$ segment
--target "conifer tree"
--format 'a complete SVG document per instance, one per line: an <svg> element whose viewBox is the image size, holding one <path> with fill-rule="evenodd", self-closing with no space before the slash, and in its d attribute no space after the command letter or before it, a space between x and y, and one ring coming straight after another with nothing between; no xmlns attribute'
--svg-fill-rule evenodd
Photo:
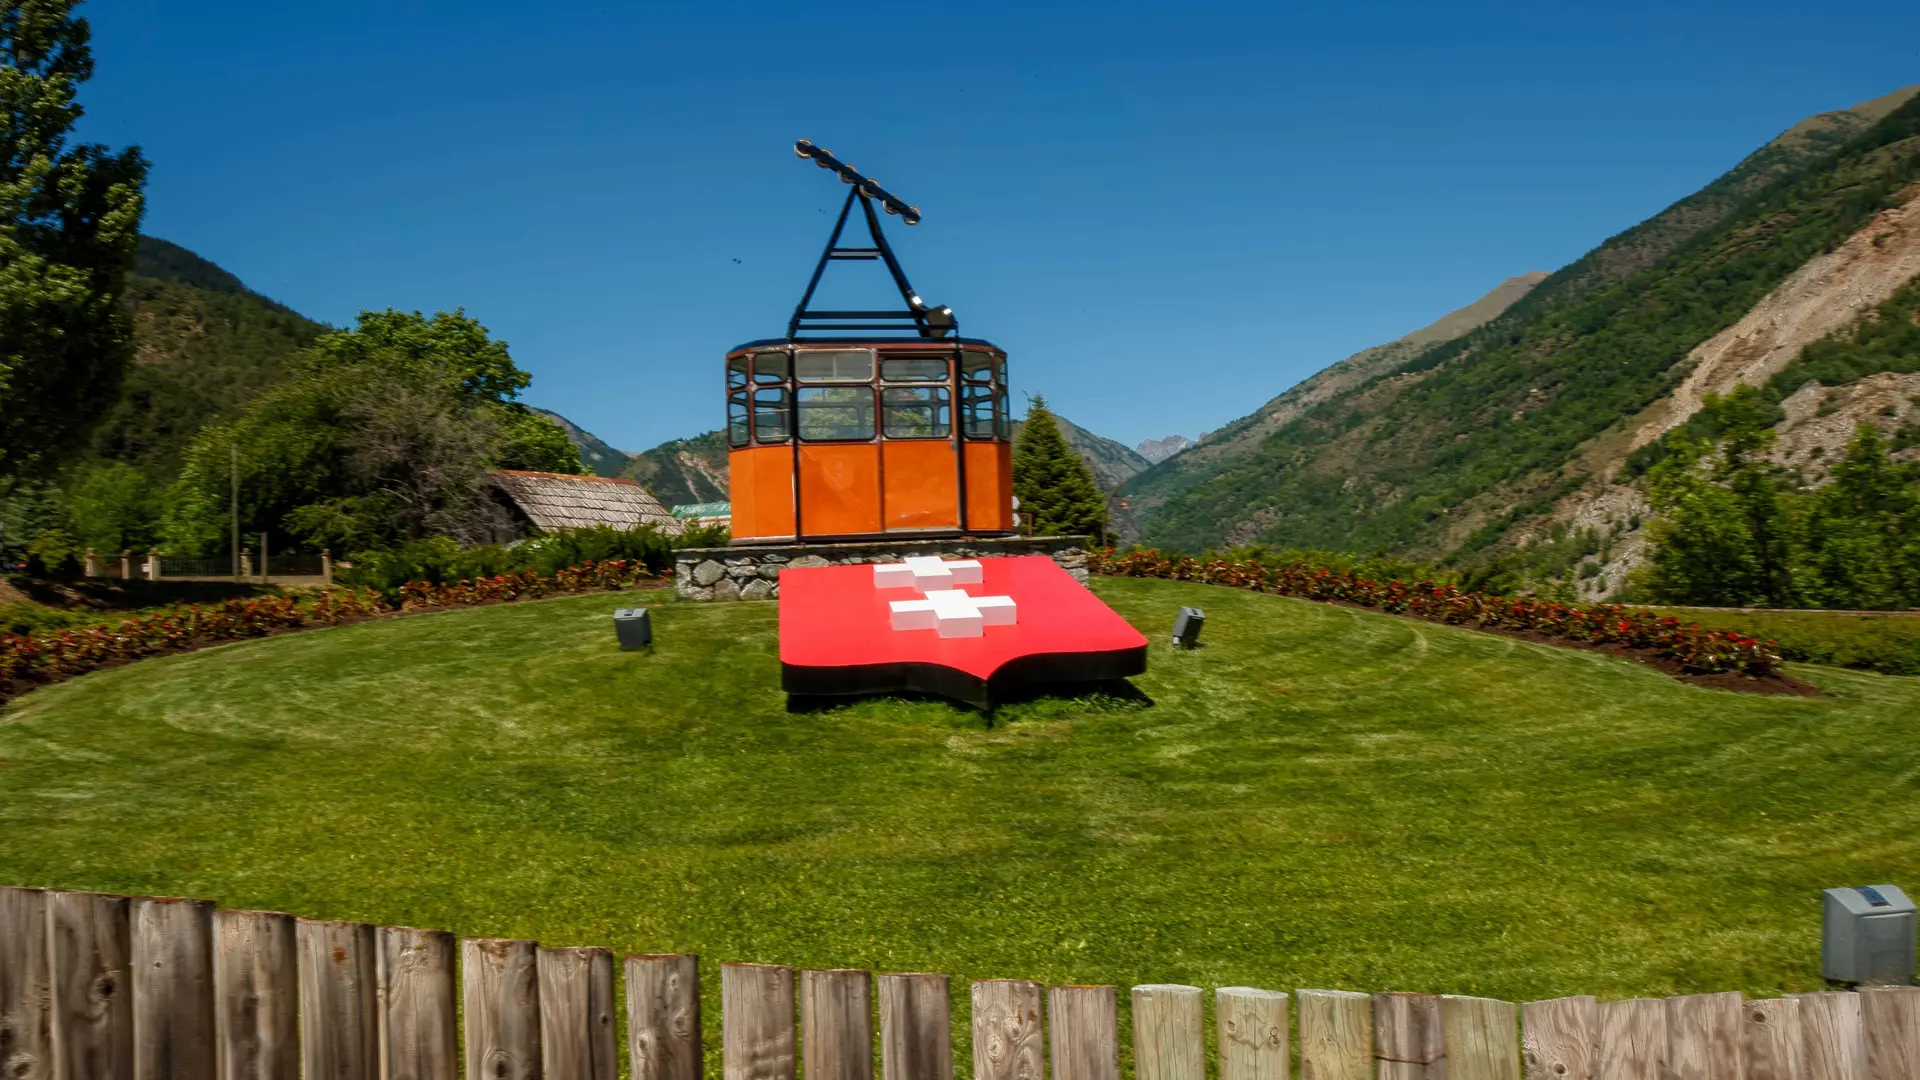
<svg viewBox="0 0 1920 1080"><path fill-rule="evenodd" d="M119 300L137 243L147 165L136 147L113 151L97 144L69 144L68 137L82 113L75 93L93 71L88 22L71 14L76 0L26 0L0 6L0 151L0 479L51 468L82 443L93 423L113 402L130 353L130 331Z"/></svg>
<svg viewBox="0 0 1920 1080"><path fill-rule="evenodd" d="M1063 438L1054 415L1047 408L1043 397L1033 396L1013 453L1013 482L1023 522L1030 526L1031 535L1105 535L1107 510L1089 467Z"/></svg>

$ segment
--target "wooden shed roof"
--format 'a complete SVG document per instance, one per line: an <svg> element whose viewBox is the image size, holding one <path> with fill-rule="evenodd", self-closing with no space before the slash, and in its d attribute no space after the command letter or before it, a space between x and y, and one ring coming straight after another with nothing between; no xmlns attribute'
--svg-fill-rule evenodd
<svg viewBox="0 0 1920 1080"><path fill-rule="evenodd" d="M492 479L534 525L544 530L606 526L628 530L651 524L671 536L684 531L684 523L672 516L664 506L634 480L629 479L515 470L494 470Z"/></svg>

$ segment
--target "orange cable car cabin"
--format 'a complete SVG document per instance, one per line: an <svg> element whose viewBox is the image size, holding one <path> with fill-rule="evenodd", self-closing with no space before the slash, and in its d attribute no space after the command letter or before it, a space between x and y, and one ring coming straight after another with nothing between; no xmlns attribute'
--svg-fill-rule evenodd
<svg viewBox="0 0 1920 1080"><path fill-rule="evenodd" d="M785 337L749 342L727 352L725 370L733 544L750 544L1009 535L1015 531L1006 353L985 340L960 337L951 308L929 306L913 291L884 237L874 204L914 225L920 213L804 139L795 149L853 186ZM900 310L820 311L809 307L828 264L840 260L884 261L907 306ZM870 246L841 246L841 237L856 205L869 228Z"/></svg>

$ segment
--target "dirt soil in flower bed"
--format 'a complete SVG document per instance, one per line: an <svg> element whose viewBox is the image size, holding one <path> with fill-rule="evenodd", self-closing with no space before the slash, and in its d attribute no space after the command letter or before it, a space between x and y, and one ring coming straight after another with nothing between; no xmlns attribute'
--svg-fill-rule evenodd
<svg viewBox="0 0 1920 1080"><path fill-rule="evenodd" d="M393 619L408 616L515 603L525 603L530 601L503 599L464 604L425 606L383 612L375 615L342 618L328 623L316 623L295 627L274 628L253 636L221 640L205 640L138 656L108 659L91 668L88 673L107 670L160 657L194 652L243 642L298 634L320 629ZM0 706L40 687L67 681L67 677L15 686L11 691L0 687ZM599 590L603 593L647 591L665 588L673 584L670 579L643 582L615 589ZM588 593L558 593L548 599L566 596L593 595Z"/></svg>
<svg viewBox="0 0 1920 1080"><path fill-rule="evenodd" d="M1820 696L1820 690L1812 684L1783 673L1755 676L1735 672L1703 673L1688 672L1680 662L1651 648L1632 648L1616 644L1584 642L1534 631L1468 623L1442 623L1545 645L1605 653L1647 664L1682 682L1698 686L1744 693L1771 694L1811 698ZM1309 601L1380 614L1387 614L1429 623L1435 621L1390 612L1354 602L1335 600Z"/></svg>

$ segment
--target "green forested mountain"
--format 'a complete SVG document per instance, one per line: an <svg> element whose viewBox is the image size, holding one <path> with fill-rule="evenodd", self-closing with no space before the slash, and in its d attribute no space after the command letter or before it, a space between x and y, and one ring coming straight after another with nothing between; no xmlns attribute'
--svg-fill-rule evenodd
<svg viewBox="0 0 1920 1080"><path fill-rule="evenodd" d="M1246 431L1263 413L1228 426L1200 446L1124 484L1143 541L1190 550L1243 542L1398 552L1468 561L1500 546L1520 523L1536 520L1595 476L1580 454L1596 440L1624 436L1632 417L1673 392L1691 369L1690 352L1743 317L1809 260L1833 250L1903 198L1920 171L1920 101L1911 89L1842 113L1824 114L1794 128L1697 193L1542 281L1496 318L1467 333L1401 353L1392 363L1314 400L1227 453L1207 454L1208 446Z"/></svg>
<svg viewBox="0 0 1920 1080"><path fill-rule="evenodd" d="M125 300L133 320L136 349L117 402L95 430L95 454L129 463L155 478L172 476L186 441L209 421L229 415L280 377L284 361L329 329L245 287L239 279L209 261L164 240L143 236Z"/></svg>
<svg viewBox="0 0 1920 1080"><path fill-rule="evenodd" d="M672 440L632 456L622 475L637 480L666 506L728 501L728 448L723 430L715 430L685 439Z"/></svg>
<svg viewBox="0 0 1920 1080"><path fill-rule="evenodd" d="M606 477L619 477L630 463L632 456L611 446L595 435L557 413L542 408L532 408L534 413L547 419L564 431L590 473Z"/></svg>

